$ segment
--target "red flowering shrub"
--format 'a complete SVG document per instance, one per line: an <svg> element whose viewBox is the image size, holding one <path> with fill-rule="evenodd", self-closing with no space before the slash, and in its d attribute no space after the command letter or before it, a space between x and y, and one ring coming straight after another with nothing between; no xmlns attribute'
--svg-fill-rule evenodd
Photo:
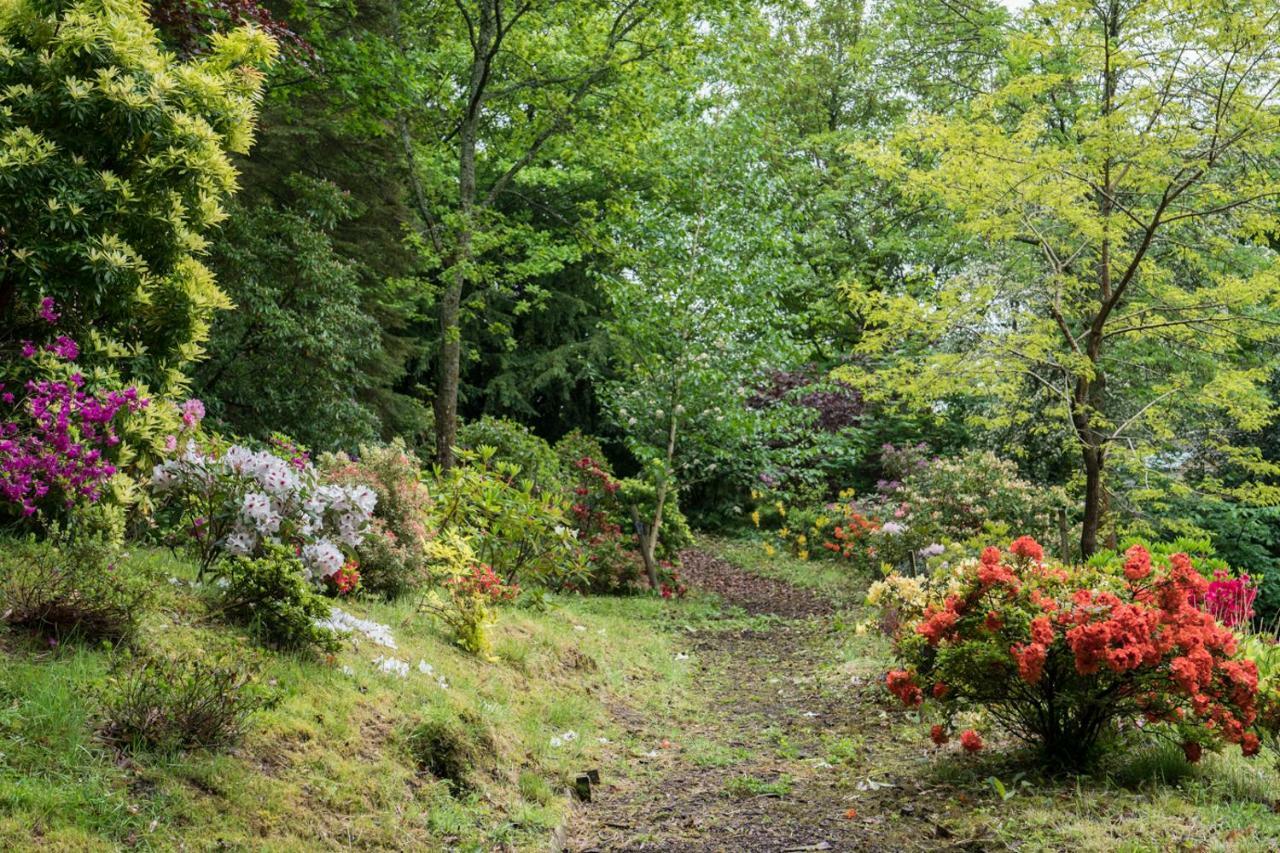
<svg viewBox="0 0 1280 853"><path fill-rule="evenodd" d="M925 700L921 685L933 685L931 694L950 719L957 711L979 707L1014 735L1038 747L1049 764L1078 768L1092 758L1099 740L1124 720L1148 731L1170 735L1186 745L1188 757L1226 743L1238 744L1246 755L1257 753L1258 667L1237 652L1237 636L1200 604L1209 600L1211 583L1196 572L1186 554L1173 554L1166 565L1156 566L1141 546L1130 549L1122 566L1071 569L1043 562L1043 552L1033 539L1016 539L1008 553L988 547L979 560L938 572L929 583L922 617L900 627L894 641L903 666L887 674L887 687L905 706L917 707ZM960 737L966 751L982 749L979 736L970 730ZM935 743L945 742L946 727L931 734Z"/></svg>
<svg viewBox="0 0 1280 853"><path fill-rule="evenodd" d="M640 586L643 576L643 565L635 545L635 537L625 534L619 520L624 515L619 495L621 483L608 470L607 464L589 456L582 456L570 465L572 488L571 516L578 540L584 548L588 566L587 591L604 593L628 591Z"/></svg>

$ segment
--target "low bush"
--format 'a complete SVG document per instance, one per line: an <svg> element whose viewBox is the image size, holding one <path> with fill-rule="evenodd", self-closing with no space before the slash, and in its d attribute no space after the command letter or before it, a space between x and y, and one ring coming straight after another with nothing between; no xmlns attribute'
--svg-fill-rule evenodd
<svg viewBox="0 0 1280 853"><path fill-rule="evenodd" d="M297 559L284 545L268 544L262 557L235 557L225 564L222 582L211 588L216 599L212 604L214 611L230 621L245 625L261 643L287 650L335 652L342 646L336 634L315 623L329 618L331 609L327 600L316 593L303 577Z"/></svg>
<svg viewBox="0 0 1280 853"><path fill-rule="evenodd" d="M520 591L518 586L505 583L490 566L478 561L466 539L454 532L428 543L428 552L433 561L433 567L440 582L440 588L430 590L423 599L422 607L446 625L456 643L466 651L492 659L492 649L487 630L497 619L497 606L514 600Z"/></svg>
<svg viewBox="0 0 1280 853"><path fill-rule="evenodd" d="M1006 552L989 546L978 561L964 561L924 579L873 589L873 596L895 609L895 646L903 667L887 674L888 688L908 707L930 699L946 717L931 732L936 743L948 740L952 720L962 711L979 709L1011 733L1037 748L1047 765L1080 768L1096 756L1100 741L1127 726L1130 731L1181 742L1190 760L1225 743L1239 744L1246 756L1258 752L1257 715L1258 667L1239 653L1236 635L1195 603L1204 600L1209 586L1185 554L1171 554L1166 565L1155 561L1142 545L1129 548L1123 564L1073 569L1045 561L1042 548L1027 536L1014 541ZM965 731L961 744L972 752L983 745L977 732Z"/></svg>
<svg viewBox="0 0 1280 853"><path fill-rule="evenodd" d="M362 486L372 490L377 498L368 534L355 550L360 566L362 585L367 590L389 597L398 596L421 584L426 578L425 545L429 537L427 522L432 503L418 460L409 453L400 439L385 447L361 446L355 458L343 453L327 454L320 459L322 475L326 482L350 488Z"/></svg>
<svg viewBox="0 0 1280 853"><path fill-rule="evenodd" d="M127 569L111 548L92 540L61 543L25 540L0 543L0 612L4 622L15 627L43 634L59 641L75 639L116 643L133 639L153 598L154 580Z"/></svg>
<svg viewBox="0 0 1280 853"><path fill-rule="evenodd" d="M693 544L693 535L688 522L679 506L676 492L673 488L668 494L664 503L662 524L655 553L658 559L674 564L679 562L679 553ZM629 513L633 508L641 520L652 519L656 504L657 488L651 481L637 478L627 478L620 481L620 498ZM632 518L628 515L627 524Z"/></svg>
<svg viewBox="0 0 1280 853"><path fill-rule="evenodd" d="M586 570L584 557L575 537L565 500L556 492L535 492L530 481L520 479L514 466L496 460L492 447L474 451L459 451L459 463L438 481L436 498L429 524L436 531L451 531L468 539L478 561L488 565L507 582L558 589L581 588Z"/></svg>
<svg viewBox="0 0 1280 853"><path fill-rule="evenodd" d="M112 679L99 731L104 739L122 749L168 751L195 749L222 749L240 742L252 714L275 704L275 698L256 684L252 673L240 664L229 660L208 662L200 659L160 658L140 661Z"/></svg>

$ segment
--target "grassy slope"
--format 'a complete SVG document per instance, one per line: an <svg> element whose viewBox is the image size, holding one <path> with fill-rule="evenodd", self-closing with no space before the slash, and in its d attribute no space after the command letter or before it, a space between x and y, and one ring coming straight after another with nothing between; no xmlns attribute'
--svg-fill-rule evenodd
<svg viewBox="0 0 1280 853"><path fill-rule="evenodd" d="M186 648L256 657L284 697L278 708L258 714L245 743L231 754L118 756L98 743L92 733L101 689L115 660L129 652L67 645L56 650L19 634L0 635L7 665L0 672L0 849L114 849L123 844L145 848L309 850L335 846L434 849L544 848L567 808L565 789L576 773L595 765L604 738L616 740L605 706L616 698L640 709L669 705L684 685L688 664L674 659L666 630L706 605L644 599L553 598L545 611L507 610L494 636L499 662L483 662L453 647L415 611L413 603L344 602L351 613L391 625L400 649L393 652L364 640L329 662L259 651L233 630L205 621L197 601L186 585L163 583L161 608L147 619L138 648L161 653ZM470 790L454 796L446 783L418 770L403 737L414 721L442 718L464 726L479 747ZM160 552L137 552L130 560L164 577L193 578L193 566ZM382 654L409 662L411 675L404 679L379 672L371 662ZM446 690L417 669L419 659L429 663L449 682ZM577 739L553 748L552 736L576 731Z"/></svg>
<svg viewBox="0 0 1280 853"><path fill-rule="evenodd" d="M1234 747L1206 757L1199 766L1187 765L1177 747L1115 755L1090 778L1042 778L1018 758L1014 744L998 744L974 761L950 749L938 751L928 748L927 725L934 721L896 710L886 699L887 719L881 728L851 733L860 750L872 747L880 756L892 756L892 763L880 769L884 776L921 776L935 786L951 839L971 839L983 846L1014 846L1028 849L1139 850L1193 849L1272 850L1280 848L1280 789L1279 756L1266 750L1257 759L1245 760ZM843 602L856 602L860 584L829 561L803 562L782 554L767 558L757 543L743 540L704 540L703 544L750 571L832 593ZM850 630L835 666L852 675L875 677L891 666L891 648L872 631L860 636ZM850 622L867 618L866 608L855 606L849 614ZM1001 798L989 778L1000 779L1009 799Z"/></svg>

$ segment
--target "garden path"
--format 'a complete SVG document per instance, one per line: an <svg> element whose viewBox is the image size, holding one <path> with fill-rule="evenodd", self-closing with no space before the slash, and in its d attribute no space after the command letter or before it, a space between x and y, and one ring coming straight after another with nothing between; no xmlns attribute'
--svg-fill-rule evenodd
<svg viewBox="0 0 1280 853"><path fill-rule="evenodd" d="M694 678L695 710L674 709L667 718L653 718L622 707L613 711L631 746L594 790L593 802L577 807L562 842L564 851L771 851L964 849L982 847L979 838L960 843L946 826L946 795L937 794L913 767L924 759L919 748L896 739L878 687L879 663L873 657L841 661L840 604L777 580L759 577L703 550L683 554L686 577L693 588L716 594L728 605L719 623L690 632L689 649L699 669Z"/></svg>

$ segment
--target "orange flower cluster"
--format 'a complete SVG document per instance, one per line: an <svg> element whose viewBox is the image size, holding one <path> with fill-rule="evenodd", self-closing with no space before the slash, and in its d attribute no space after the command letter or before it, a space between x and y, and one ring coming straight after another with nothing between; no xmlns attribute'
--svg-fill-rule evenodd
<svg viewBox="0 0 1280 853"><path fill-rule="evenodd" d="M854 511L850 511L842 523L834 526L831 531L832 540L823 541L823 547L847 559L853 557L862 547L859 543L869 534L874 532L880 528L879 522Z"/></svg>
<svg viewBox="0 0 1280 853"><path fill-rule="evenodd" d="M1002 719L1022 719L1027 737L1041 736L1037 715L1046 708L1107 707L1112 718L1139 718L1198 732L1187 740L1238 744L1246 756L1256 754L1260 744L1252 728L1259 717L1258 668L1253 661L1238 657L1236 635L1200 606L1209 583L1183 553L1171 556L1166 567L1153 567L1151 555L1139 545L1129 549L1119 570L1091 568L1071 570L1043 564L1043 549L1032 538L1020 537L1003 553L995 547L984 549L978 565L941 605L929 604L914 629L898 636L899 653L909 665L888 674L888 689L906 705L916 707L924 700L916 679L934 681L933 699L946 703L1003 705ZM1071 729L1078 721L1057 720L1046 736ZM946 730L935 726L934 743L946 743ZM1079 701L1052 702L1049 696L1075 695ZM1015 690L1007 679L1016 679L1026 685ZM1008 665L991 664L1006 653ZM946 656L928 650L946 645Z"/></svg>
<svg viewBox="0 0 1280 853"><path fill-rule="evenodd" d="M889 672L886 677L887 689L907 707L917 707L923 702L923 693L919 686L915 684L914 678L910 672L905 670L895 670Z"/></svg>

